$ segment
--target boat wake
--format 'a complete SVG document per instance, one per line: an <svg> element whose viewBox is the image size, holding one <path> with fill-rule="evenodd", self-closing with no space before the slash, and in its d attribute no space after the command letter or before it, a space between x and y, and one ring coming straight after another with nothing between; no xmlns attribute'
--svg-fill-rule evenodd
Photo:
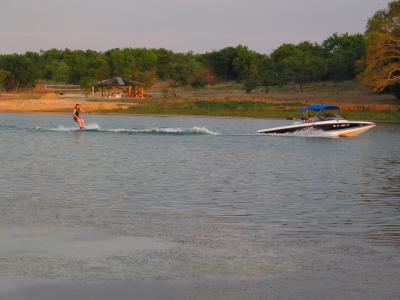
<svg viewBox="0 0 400 300"><path fill-rule="evenodd" d="M285 137L300 137L319 138L337 138L337 136L334 136L328 132L321 130L311 128L307 128L299 131L287 133L258 133L258 135L276 136Z"/></svg>
<svg viewBox="0 0 400 300"><path fill-rule="evenodd" d="M101 128L96 122L91 124L87 124L85 128L82 130L76 127L70 127L60 126L52 128L38 127L34 128L37 130L47 131L64 132L69 132L80 131L85 132L87 131L92 132L115 133L138 134L168 135L217 135L219 134L210 130L205 127L199 126L195 126L191 128L165 128L161 127L141 128Z"/></svg>
<svg viewBox="0 0 400 300"><path fill-rule="evenodd" d="M59 125L61 126L50 128L48 128L39 126L35 127L36 130L49 131L63 132L80 131L79 127L67 127L63 126ZM97 131L101 130L100 126L96 123L90 123L92 124L87 124L85 128L82 130L87 131Z"/></svg>

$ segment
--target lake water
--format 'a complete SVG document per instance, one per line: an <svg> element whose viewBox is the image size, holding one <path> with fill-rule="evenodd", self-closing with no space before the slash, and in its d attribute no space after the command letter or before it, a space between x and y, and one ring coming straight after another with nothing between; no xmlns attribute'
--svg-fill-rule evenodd
<svg viewBox="0 0 400 300"><path fill-rule="evenodd" d="M399 299L400 292L400 124L382 124L358 137L334 139L317 136L267 136L254 134L258 129L285 124L291 121L218 118L117 116L88 115L89 130L79 131L69 115L23 114L0 114L0 299L324 299Z"/></svg>

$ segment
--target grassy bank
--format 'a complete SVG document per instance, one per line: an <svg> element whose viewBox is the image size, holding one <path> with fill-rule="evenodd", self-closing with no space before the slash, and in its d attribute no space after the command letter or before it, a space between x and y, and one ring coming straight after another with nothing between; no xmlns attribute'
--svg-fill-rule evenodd
<svg viewBox="0 0 400 300"><path fill-rule="evenodd" d="M385 111L355 111L347 112L343 113L344 117L345 117L350 120L364 120L368 121L389 122L393 122L400 123L400 111L387 110Z"/></svg>
<svg viewBox="0 0 400 300"><path fill-rule="evenodd" d="M271 87L267 94L263 88L254 90L251 94L246 94L240 84L233 82L222 83L200 89L195 89L188 87L181 87L176 90L178 97L167 99L153 99L134 102L111 112L129 114L166 115L222 116L265 118L292 118L301 116L298 109L312 103L322 103L337 104L341 106L343 115L349 119L395 122L400 122L400 108L398 100L392 95L384 94L371 94L367 88L354 81L344 82L317 82L304 85L302 93L297 85L287 85L280 87ZM101 111L105 113L110 111Z"/></svg>
<svg viewBox="0 0 400 300"><path fill-rule="evenodd" d="M262 101L229 101L201 100L197 101L171 100L160 100L156 101L149 101L138 103L121 108L112 110L100 110L97 112L104 113L135 114L154 115L182 115L205 116L221 116L242 117L265 118L285 118L300 117L299 108L306 106L307 104L303 102L281 102L277 103ZM381 109L376 106L370 108L367 106L361 106L348 107L343 111L343 115L349 119L353 119L394 122L400 122L400 106L395 105Z"/></svg>
<svg viewBox="0 0 400 300"><path fill-rule="evenodd" d="M176 89L178 96L183 98L204 97L230 97L236 99L258 99L288 102L299 102L310 101L316 103L324 102L341 104L341 103L364 104L396 104L397 100L393 95L387 94L376 94L372 93L364 86L355 81L333 82L316 82L304 84L302 92L297 84L290 84L279 86L270 87L267 93L265 88L258 88L247 94L240 83L232 82L227 82L205 87L200 89L196 89L189 87L180 87Z"/></svg>
<svg viewBox="0 0 400 300"><path fill-rule="evenodd" d="M172 97L169 89L169 98L164 98L158 87L148 91L152 95L151 98L141 100L129 98L110 98L80 94L66 94L35 92L5 93L0 94L0 111L27 112L71 112L75 104L79 102L86 111L102 113L157 115L227 116L238 117L267 118L292 118L301 116L298 109L312 103L319 103L336 104L340 106L345 117L351 119L394 122L400 122L400 107L399 100L389 94L373 94L353 80L339 83L328 82L305 84L301 93L297 85L287 85L280 87L272 87L267 94L264 89L257 89L249 94L244 92L241 85L235 82L225 82L199 89L195 89L191 87L180 87L176 89L177 97Z"/></svg>
<svg viewBox="0 0 400 300"><path fill-rule="evenodd" d="M187 102L179 101L174 102L172 101L165 102L161 101L143 103L136 105L114 110L111 111L112 113L131 114L160 115L182 115L205 116L222 116L245 117L264 118L262 117L281 118L292 116L295 111L296 113L296 108L301 106L301 103L285 103L279 104L251 101L224 101L220 102L216 101L188 101ZM98 111L102 113L109 113L109 111ZM282 107L286 107L285 111Z"/></svg>

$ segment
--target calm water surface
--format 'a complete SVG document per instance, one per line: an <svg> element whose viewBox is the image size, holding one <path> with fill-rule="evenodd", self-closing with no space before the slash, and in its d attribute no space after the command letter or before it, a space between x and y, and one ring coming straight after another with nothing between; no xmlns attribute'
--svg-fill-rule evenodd
<svg viewBox="0 0 400 300"><path fill-rule="evenodd" d="M289 121L216 118L167 117L87 116L89 130L79 131L69 116L62 115L0 114L0 299L282 299L399 299L400 292L400 125L382 124L357 138L333 139L317 136L266 136L253 134L258 129L285 124Z"/></svg>

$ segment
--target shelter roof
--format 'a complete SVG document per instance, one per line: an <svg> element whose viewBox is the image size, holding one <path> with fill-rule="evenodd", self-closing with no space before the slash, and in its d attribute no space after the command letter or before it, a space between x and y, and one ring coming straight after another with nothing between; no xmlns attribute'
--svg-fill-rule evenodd
<svg viewBox="0 0 400 300"><path fill-rule="evenodd" d="M121 87L130 86L141 86L145 85L139 82L130 80L117 76L118 77L115 77L97 82L92 84L94 86L106 87L117 86L123 86Z"/></svg>

